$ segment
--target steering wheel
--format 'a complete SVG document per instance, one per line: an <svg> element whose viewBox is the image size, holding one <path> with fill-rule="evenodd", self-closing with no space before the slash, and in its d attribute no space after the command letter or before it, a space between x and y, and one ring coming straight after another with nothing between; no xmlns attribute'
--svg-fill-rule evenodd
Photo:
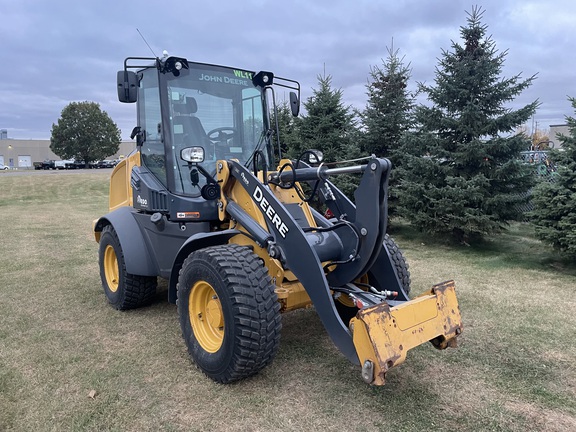
<svg viewBox="0 0 576 432"><path fill-rule="evenodd" d="M208 138L212 141L225 143L229 140L235 137L238 132L237 132L236 128L230 127L220 127L212 130L207 133Z"/></svg>

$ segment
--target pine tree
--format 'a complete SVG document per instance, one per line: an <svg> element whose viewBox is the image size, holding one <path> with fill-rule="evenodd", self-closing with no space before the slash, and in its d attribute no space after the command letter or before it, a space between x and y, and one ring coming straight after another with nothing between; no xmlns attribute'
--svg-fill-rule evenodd
<svg viewBox="0 0 576 432"><path fill-rule="evenodd" d="M371 67L370 80L366 87L368 98L367 105L361 116L364 129L364 133L362 137L362 149L365 154L374 154L379 157L386 157L391 160L393 168L390 178L388 207L390 216L395 215L398 198L397 193L397 185L400 181L399 174L402 172L398 169L402 164L404 152L400 151L403 138L412 125L412 112L414 105L414 95L409 92L407 86L412 73L409 66L404 65L403 58L399 57L398 51L387 47L388 57L383 62L382 67Z"/></svg>
<svg viewBox="0 0 576 432"><path fill-rule="evenodd" d="M403 59L398 56L398 50L388 49L388 56L381 67L376 66L371 68L370 75L371 79L367 86L368 103L361 117L365 131L362 141L362 149L379 157L386 157L391 159L397 156L398 145L403 135L412 125L411 112L414 105L414 97L407 88L411 73L409 66L404 66Z"/></svg>
<svg viewBox="0 0 576 432"><path fill-rule="evenodd" d="M318 76L319 89L313 89L313 94L304 104L307 113L301 120L299 126L300 143L289 151L293 157L298 157L304 150L313 149L322 151L324 156L324 162L328 163L351 159L359 156L358 136L356 126L355 114L350 107L344 106L342 100L342 91L332 89L331 76ZM349 198L353 200L353 193L360 181L353 175L340 175L331 179Z"/></svg>
<svg viewBox="0 0 576 432"><path fill-rule="evenodd" d="M401 214L422 230L450 236L460 242L473 241L501 229L510 221L521 217L520 204L525 201L533 180L529 171L519 160L520 151L529 148L529 144L521 134L512 133L531 117L538 105L536 101L514 111L506 105L531 84L534 78L521 79L520 74L508 79L500 77L507 52L498 53L493 40L486 36L486 26L481 23L483 12L480 8L474 8L468 15L467 26L462 26L460 32L465 45L452 42L452 52L444 51L436 69L435 86L420 85L421 90L429 97L430 105L419 105L414 114L420 130L411 134L403 149L407 154L400 194Z"/></svg>
<svg viewBox="0 0 576 432"><path fill-rule="evenodd" d="M292 149L299 147L299 124L300 118L293 116L288 102L286 101L280 103L276 110L276 114L271 117L271 126L273 130L276 130L276 122L278 126L278 138L280 145L282 158L286 158L290 156L296 157L299 155L292 155Z"/></svg>
<svg viewBox="0 0 576 432"><path fill-rule="evenodd" d="M537 237L550 244L556 249L570 257L576 258L576 119L572 117L566 117L570 135L558 135L562 145L562 151L554 150L549 152L548 157L557 168L556 174L551 182L543 182L534 189L533 202L535 208L531 215L535 224ZM576 113L576 98L569 98L572 105Z"/></svg>
<svg viewBox="0 0 576 432"><path fill-rule="evenodd" d="M298 148L292 149L297 153L309 149L316 149L322 151L326 162L334 162L342 159L346 159L345 148L350 142L355 128L355 122L354 115L350 107L344 107L342 100L342 91L332 89L331 84L332 77L328 76L318 76L319 89L313 89L313 94L304 104L306 115L302 117L300 125L300 142Z"/></svg>

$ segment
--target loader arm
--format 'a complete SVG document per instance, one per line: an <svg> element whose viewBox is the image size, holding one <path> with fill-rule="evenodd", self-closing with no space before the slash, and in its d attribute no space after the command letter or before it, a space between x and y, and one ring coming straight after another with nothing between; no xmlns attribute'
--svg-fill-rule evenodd
<svg viewBox="0 0 576 432"><path fill-rule="evenodd" d="M223 197L222 201L226 207L221 207L222 212L230 205L234 219L256 239L264 240L270 256L279 259L286 269L290 270L295 275L305 288L312 301L325 328L332 340L341 352L354 364L359 364L358 358L349 329L340 319L334 305L321 262L314 248L310 246L302 229L268 187L263 185L261 181L242 165L234 161L219 161L219 182L223 173L229 171L229 176L221 185L223 195L232 187L243 187L252 199L252 204L259 208L264 215L271 238L267 239L262 238L262 233L255 229L248 211L239 212L235 205L241 205L241 203L228 202L228 197ZM223 171L225 165L227 169Z"/></svg>
<svg viewBox="0 0 576 432"><path fill-rule="evenodd" d="M336 346L351 362L362 366L362 375L366 382L378 385L384 384L386 372L392 367L403 363L408 350L429 340L439 349L455 345L455 338L461 331L461 321L453 285L448 284L447 288L436 287L415 300L409 301L390 262L390 257L383 243L386 227L386 210L387 186L390 163L387 159L371 158L366 165L342 169L312 168L280 169L263 180L236 161L217 161L217 174L221 189L219 212L221 220L231 219L233 226L252 238L256 247L266 250L269 256L279 262L285 271L291 272L307 292L327 332ZM340 219L334 223L311 211L318 223L307 226L295 217L289 203L279 200L279 190L296 186L296 181L320 181L327 203L339 212ZM355 194L357 207L327 180L328 176L344 172L357 172L363 175L360 185ZM335 307L334 293L350 295L358 309L356 317L345 323ZM381 279L370 283L377 288L374 293L358 287L354 281L367 274ZM388 298L378 291L396 292L395 298ZM307 203L301 202L299 207L308 207Z"/></svg>

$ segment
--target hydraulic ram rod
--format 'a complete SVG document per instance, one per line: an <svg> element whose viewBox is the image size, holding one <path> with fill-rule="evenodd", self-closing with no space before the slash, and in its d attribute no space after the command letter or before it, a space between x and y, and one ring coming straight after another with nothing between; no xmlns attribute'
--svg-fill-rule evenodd
<svg viewBox="0 0 576 432"><path fill-rule="evenodd" d="M367 165L355 165L355 166L336 168L327 168L326 166L322 166L311 168L300 168L292 170L284 170L276 177L282 182L288 182L293 180L298 181L325 180L333 175L356 173L360 173L365 171Z"/></svg>

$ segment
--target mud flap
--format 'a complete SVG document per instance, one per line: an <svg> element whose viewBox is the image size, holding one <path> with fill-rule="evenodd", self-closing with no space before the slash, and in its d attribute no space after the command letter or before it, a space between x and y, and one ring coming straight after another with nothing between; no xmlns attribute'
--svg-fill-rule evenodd
<svg viewBox="0 0 576 432"><path fill-rule="evenodd" d="M429 341L438 349L444 349L448 347L457 347L456 338L462 331L462 323L458 302L456 298L454 281L449 281L433 286L431 290L412 300L393 307L385 303L362 309L350 322L353 340L362 368L362 376L365 381L374 385L384 385L386 373L389 369L404 362L408 350Z"/></svg>

